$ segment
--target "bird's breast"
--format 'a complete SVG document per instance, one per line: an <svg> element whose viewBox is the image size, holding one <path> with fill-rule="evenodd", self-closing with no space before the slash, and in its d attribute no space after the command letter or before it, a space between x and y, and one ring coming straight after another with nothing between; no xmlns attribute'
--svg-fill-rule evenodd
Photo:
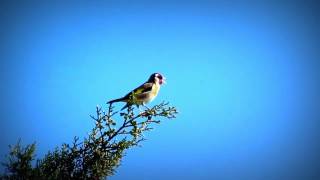
<svg viewBox="0 0 320 180"><path fill-rule="evenodd" d="M146 103L151 102L153 99L154 101L154 99L157 95L160 89L160 85L158 84L154 84L150 93L148 97L145 102Z"/></svg>
<svg viewBox="0 0 320 180"><path fill-rule="evenodd" d="M156 83L153 85L152 92L152 93L154 96L158 96L157 95L160 89L160 85Z"/></svg>

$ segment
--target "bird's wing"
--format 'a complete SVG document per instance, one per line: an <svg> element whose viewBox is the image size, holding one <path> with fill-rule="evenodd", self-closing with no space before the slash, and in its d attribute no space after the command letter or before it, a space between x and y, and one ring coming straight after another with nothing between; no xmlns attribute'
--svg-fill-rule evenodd
<svg viewBox="0 0 320 180"><path fill-rule="evenodd" d="M132 92L137 95L151 91L153 86L153 83L145 83L141 85L123 97L125 98L129 98L132 93Z"/></svg>

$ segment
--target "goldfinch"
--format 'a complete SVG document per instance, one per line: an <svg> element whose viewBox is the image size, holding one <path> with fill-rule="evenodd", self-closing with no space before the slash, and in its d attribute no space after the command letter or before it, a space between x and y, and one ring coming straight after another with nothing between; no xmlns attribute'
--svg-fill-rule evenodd
<svg viewBox="0 0 320 180"><path fill-rule="evenodd" d="M120 110L122 110L126 108L130 105L134 104L138 106L140 105L144 105L149 102L150 102L157 96L160 89L160 87L164 82L165 84L165 77L158 73L153 73L146 82L130 92L131 93L126 94L124 97L112 100L106 103L111 104L115 102L124 102L128 103Z"/></svg>

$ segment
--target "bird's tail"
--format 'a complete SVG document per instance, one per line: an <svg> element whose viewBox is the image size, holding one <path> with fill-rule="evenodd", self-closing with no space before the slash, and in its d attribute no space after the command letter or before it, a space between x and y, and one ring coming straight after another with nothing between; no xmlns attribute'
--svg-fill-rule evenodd
<svg viewBox="0 0 320 180"><path fill-rule="evenodd" d="M107 103L107 104L111 104L115 102L120 102L125 100L125 98L123 97L121 98L115 99L108 102Z"/></svg>

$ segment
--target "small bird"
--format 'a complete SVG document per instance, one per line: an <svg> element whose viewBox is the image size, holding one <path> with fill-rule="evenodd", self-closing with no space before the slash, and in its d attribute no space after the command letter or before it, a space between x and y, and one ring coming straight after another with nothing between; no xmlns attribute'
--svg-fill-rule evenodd
<svg viewBox="0 0 320 180"><path fill-rule="evenodd" d="M115 102L124 102L128 103L120 110L122 110L133 104L137 105L139 108L139 105L144 105L149 102L150 102L157 96L160 89L160 87L164 82L165 84L165 77L163 76L159 73L153 73L146 82L141 85L127 94L123 97L109 101L108 104L111 104Z"/></svg>

